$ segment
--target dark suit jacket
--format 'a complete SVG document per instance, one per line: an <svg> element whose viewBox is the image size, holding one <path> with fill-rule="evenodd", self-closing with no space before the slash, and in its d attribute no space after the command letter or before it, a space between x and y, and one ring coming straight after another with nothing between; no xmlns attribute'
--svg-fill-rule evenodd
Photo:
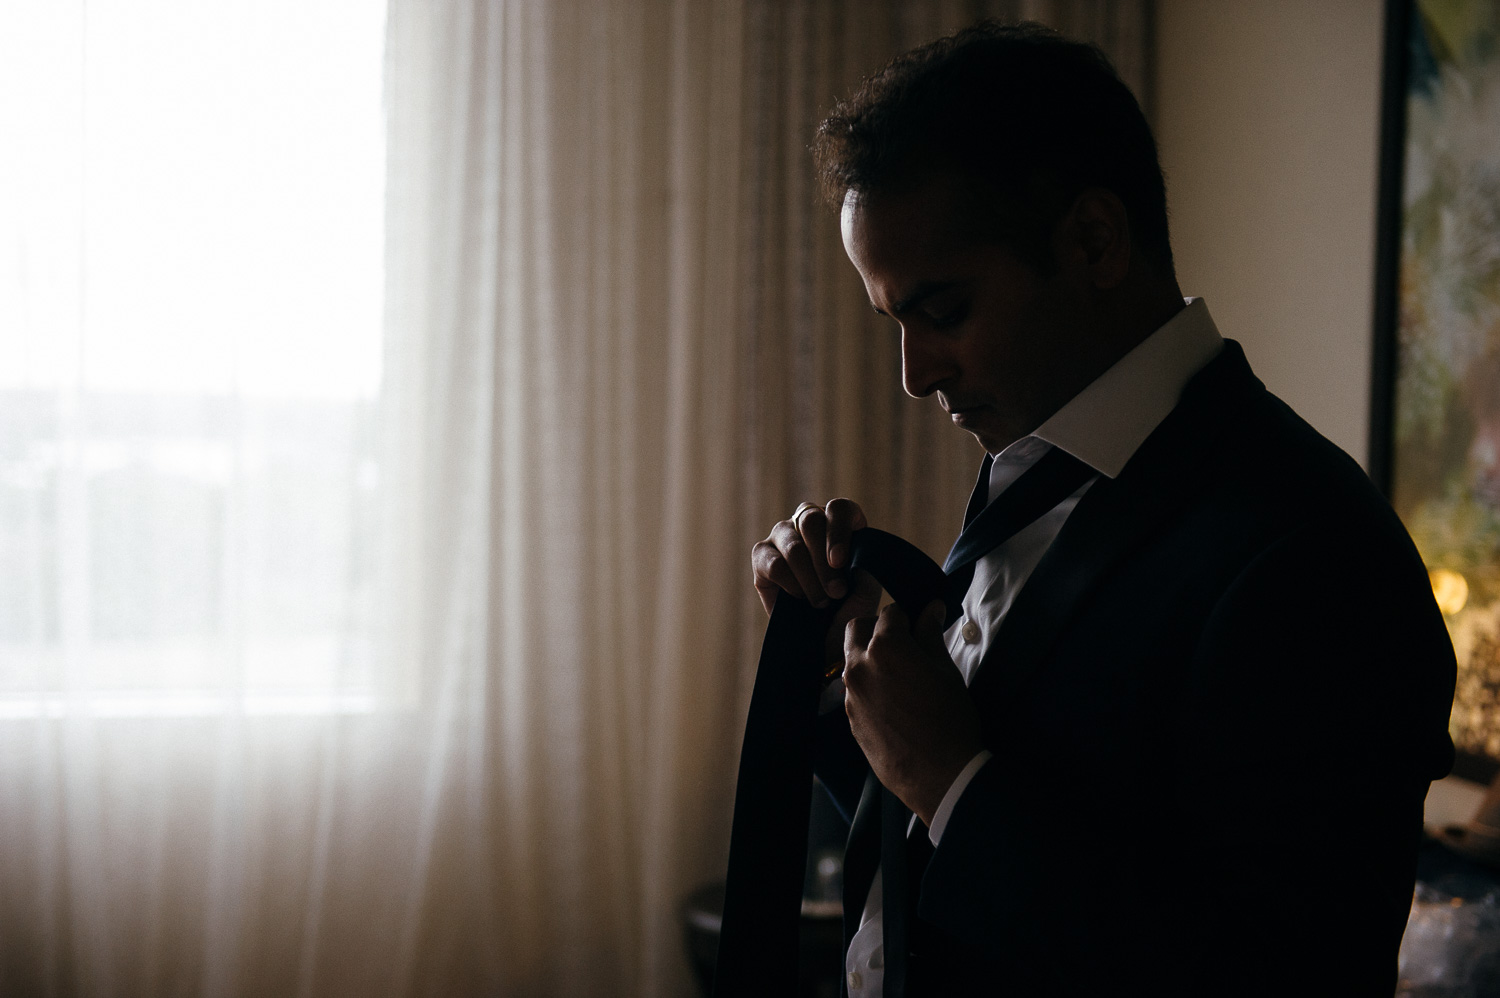
<svg viewBox="0 0 1500 998"><path fill-rule="evenodd" d="M1455 673L1453 653L1423 565L1399 520L1356 463L1265 390L1231 340L1114 481L1102 478L1087 492L1012 607L971 687L994 759L981 769L958 803L922 881L907 994L1392 995L1396 956L1409 909L1425 791L1452 763L1447 724ZM821 722L818 772L846 815L851 815L866 768L840 713Z"/></svg>

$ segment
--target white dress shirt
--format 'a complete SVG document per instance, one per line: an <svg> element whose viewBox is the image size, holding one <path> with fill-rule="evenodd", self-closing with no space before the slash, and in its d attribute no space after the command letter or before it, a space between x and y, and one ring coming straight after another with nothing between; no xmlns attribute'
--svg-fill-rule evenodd
<svg viewBox="0 0 1500 998"><path fill-rule="evenodd" d="M1141 444L1176 405L1187 382L1218 354L1224 344L1202 299L1187 298L1186 307L1094 381L1031 434L1012 443L993 459L987 495L990 502L1054 447L1062 448L1107 478L1116 478ZM985 661L994 637L1020 590L1075 509L1080 497L1097 481L1097 475L1047 513L980 559L963 602L963 616L946 631L945 640L950 655L969 684ZM882 878L878 870L845 960L851 998L882 998L883 982ZM956 777L937 809L927 835L936 848L958 800L991 755L987 750L979 752Z"/></svg>

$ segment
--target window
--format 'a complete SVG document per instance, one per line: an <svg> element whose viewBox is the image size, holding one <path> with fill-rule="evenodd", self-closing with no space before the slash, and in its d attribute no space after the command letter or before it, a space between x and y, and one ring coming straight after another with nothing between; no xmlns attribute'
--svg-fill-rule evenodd
<svg viewBox="0 0 1500 998"><path fill-rule="evenodd" d="M70 713L138 715L364 711L381 699L371 637L380 466L375 438L381 380L385 155L383 98L384 4L373 2L194 3L190 0L92 0L85 4L25 3L0 8L0 273L0 608L0 718Z"/></svg>

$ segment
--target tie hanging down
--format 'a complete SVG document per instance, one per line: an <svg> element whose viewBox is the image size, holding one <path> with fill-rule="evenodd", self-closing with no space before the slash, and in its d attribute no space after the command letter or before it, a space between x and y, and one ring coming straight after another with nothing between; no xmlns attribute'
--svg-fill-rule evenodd
<svg viewBox="0 0 1500 998"><path fill-rule="evenodd" d="M801 895L805 869L812 774L811 741L823 679L824 638L838 605L815 610L808 601L778 597L764 638L743 740L732 826L725 903L714 983L715 998L793 994L797 983ZM858 530L851 538L850 568L868 571L913 620L933 598L945 601L945 628L962 615L962 602L979 559L1063 501L1094 474L1091 468L1055 447L988 505L970 516L942 569L916 547L894 535L874 529ZM894 998L903 992L904 952L893 961L891 943L905 940L904 905L886 906L887 994ZM887 807L886 823L898 820L894 808ZM904 881L904 871L890 871Z"/></svg>

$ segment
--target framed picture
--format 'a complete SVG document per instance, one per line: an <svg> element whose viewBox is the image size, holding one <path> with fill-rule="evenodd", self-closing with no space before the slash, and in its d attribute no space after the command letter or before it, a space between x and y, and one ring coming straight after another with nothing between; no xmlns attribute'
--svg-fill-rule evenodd
<svg viewBox="0 0 1500 998"><path fill-rule="evenodd" d="M1487 782L1500 767L1500 0L1388 0L1382 124L1370 468L1414 538L1427 567L1457 651L1459 672L1450 730L1461 755L1456 773Z"/></svg>

